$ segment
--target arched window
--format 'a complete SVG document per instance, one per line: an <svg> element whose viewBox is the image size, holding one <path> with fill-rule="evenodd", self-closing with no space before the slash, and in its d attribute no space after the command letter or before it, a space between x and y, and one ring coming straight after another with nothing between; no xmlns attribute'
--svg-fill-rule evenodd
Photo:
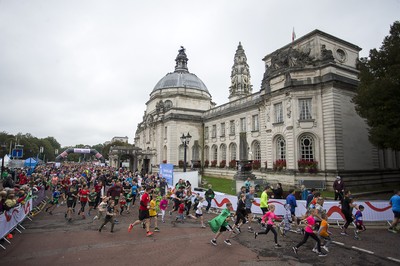
<svg viewBox="0 0 400 266"><path fill-rule="evenodd" d="M315 157L314 148L314 140L312 136L308 135L305 135L300 138L300 156L302 160L310 161L314 161Z"/></svg>
<svg viewBox="0 0 400 266"><path fill-rule="evenodd" d="M236 143L231 143L229 147L230 160L237 160L237 148Z"/></svg>
<svg viewBox="0 0 400 266"><path fill-rule="evenodd" d="M209 154L209 146L205 146L204 149L204 158L205 162L207 159L209 162L209 157L210 159Z"/></svg>
<svg viewBox="0 0 400 266"><path fill-rule="evenodd" d="M220 155L221 161L224 160L226 161L226 151L227 149L225 144L221 144L220 147Z"/></svg>
<svg viewBox="0 0 400 266"><path fill-rule="evenodd" d="M200 146L197 144L195 144L192 149L192 159L195 160L200 160Z"/></svg>
<svg viewBox="0 0 400 266"><path fill-rule="evenodd" d="M254 141L252 146L253 160L256 160L261 161L261 153L260 142L258 141Z"/></svg>
<svg viewBox="0 0 400 266"><path fill-rule="evenodd" d="M286 160L286 143L285 139L281 136L279 136L276 141L276 159Z"/></svg>
<svg viewBox="0 0 400 266"><path fill-rule="evenodd" d="M179 159L177 160L182 160L183 162L184 158L184 145L182 144L180 145L179 146Z"/></svg>
<svg viewBox="0 0 400 266"><path fill-rule="evenodd" d="M213 145L212 148L212 152L211 157L212 155L212 160L213 160L217 161L218 159L218 147L215 145Z"/></svg>

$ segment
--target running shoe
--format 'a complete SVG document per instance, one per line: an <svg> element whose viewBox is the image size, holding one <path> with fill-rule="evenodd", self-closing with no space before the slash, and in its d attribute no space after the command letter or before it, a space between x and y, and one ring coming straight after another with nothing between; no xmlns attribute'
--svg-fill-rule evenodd
<svg viewBox="0 0 400 266"><path fill-rule="evenodd" d="M292 247L292 249L297 256L298 253L298 248L296 247Z"/></svg>
<svg viewBox="0 0 400 266"><path fill-rule="evenodd" d="M258 233L256 232L254 232L254 238L256 239L258 235Z"/></svg>
<svg viewBox="0 0 400 266"><path fill-rule="evenodd" d="M237 232L237 233L241 233L241 229L238 227L236 228L235 228Z"/></svg>
<svg viewBox="0 0 400 266"><path fill-rule="evenodd" d="M280 248L283 247L279 244L275 244L275 248Z"/></svg>
<svg viewBox="0 0 400 266"><path fill-rule="evenodd" d="M128 232L131 232L133 228L133 224L130 224L128 228Z"/></svg>
<svg viewBox="0 0 400 266"><path fill-rule="evenodd" d="M253 228L252 227L248 227L248 232L252 232L250 233L254 232Z"/></svg>
<svg viewBox="0 0 400 266"><path fill-rule="evenodd" d="M328 247L324 246L321 247L327 252L329 252L329 251Z"/></svg>
<svg viewBox="0 0 400 266"><path fill-rule="evenodd" d="M150 231L146 233L146 236L149 237L153 235L153 232Z"/></svg>
<svg viewBox="0 0 400 266"><path fill-rule="evenodd" d="M397 233L397 231L393 229L389 228L388 231L393 233Z"/></svg>
<svg viewBox="0 0 400 266"><path fill-rule="evenodd" d="M232 245L231 241L229 239L225 239L227 240L224 240L224 243L230 246Z"/></svg>
<svg viewBox="0 0 400 266"><path fill-rule="evenodd" d="M160 231L158 227L155 227L154 230L155 232L159 232Z"/></svg>
<svg viewBox="0 0 400 266"><path fill-rule="evenodd" d="M201 228L206 228L206 226L205 225L201 225Z"/></svg>
<svg viewBox="0 0 400 266"><path fill-rule="evenodd" d="M313 248L312 250L314 253L318 253L318 252L317 248Z"/></svg>
<svg viewBox="0 0 400 266"><path fill-rule="evenodd" d="M344 236L348 236L349 235L345 232L341 232L340 234Z"/></svg>
<svg viewBox="0 0 400 266"><path fill-rule="evenodd" d="M212 239L211 242L215 247L217 245L217 241L214 239Z"/></svg>
<svg viewBox="0 0 400 266"><path fill-rule="evenodd" d="M321 252L319 253L318 254L319 257L324 257L328 255L326 254Z"/></svg>

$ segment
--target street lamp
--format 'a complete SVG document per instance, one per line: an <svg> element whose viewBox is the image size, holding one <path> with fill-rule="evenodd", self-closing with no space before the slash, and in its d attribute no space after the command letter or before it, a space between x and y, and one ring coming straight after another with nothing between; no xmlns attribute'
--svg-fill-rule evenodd
<svg viewBox="0 0 400 266"><path fill-rule="evenodd" d="M187 147L192 137L189 133L188 131L188 134L185 136L183 133L182 136L180 138L182 143L184 146L184 157L183 168L183 172L186 172L186 157Z"/></svg>
<svg viewBox="0 0 400 266"><path fill-rule="evenodd" d="M2 157L1 170L0 179L4 178L3 177L4 167L4 160L7 146L4 142L3 144L1 144L2 151L2 155L1 159Z"/></svg>

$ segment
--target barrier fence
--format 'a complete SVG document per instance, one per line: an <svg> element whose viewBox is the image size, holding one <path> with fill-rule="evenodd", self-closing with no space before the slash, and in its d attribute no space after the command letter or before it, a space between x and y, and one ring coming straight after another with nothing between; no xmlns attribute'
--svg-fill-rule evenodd
<svg viewBox="0 0 400 266"><path fill-rule="evenodd" d="M10 240L6 237L15 230L21 234L21 229L26 229L20 224L26 219L31 220L32 212L43 202L46 197L44 187L38 191L33 194L30 194L25 201L25 203L17 206L11 209L0 214L0 239L4 239L7 243L11 244ZM7 249L2 245L0 244L0 248Z"/></svg>
<svg viewBox="0 0 400 266"><path fill-rule="evenodd" d="M387 201L356 201L355 204L359 205L363 205L365 208L363 212L363 221L391 221L393 218L393 213L389 204L389 200ZM323 207L327 212L328 219L332 221L340 220L344 220L344 215L342 214L340 206L338 201L325 201ZM232 203L233 208L236 209L237 204L238 200L236 196L230 195L222 195L216 194L216 195L212 202L211 207L214 208L220 209L224 208L226 203L228 202ZM274 204L276 207L275 213L278 215L284 215L285 212L284 205L287 201L284 199L269 199L268 204ZM306 201L302 200L297 200L296 216L300 217L306 213ZM255 201L252 206L251 210L253 214L262 214L260 207L260 198L255 198ZM200 192L194 191L196 193L200 193L203 197L205 192Z"/></svg>

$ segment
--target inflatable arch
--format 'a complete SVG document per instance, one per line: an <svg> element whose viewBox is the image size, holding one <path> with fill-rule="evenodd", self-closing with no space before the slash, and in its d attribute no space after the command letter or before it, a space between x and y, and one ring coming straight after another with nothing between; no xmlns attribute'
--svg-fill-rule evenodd
<svg viewBox="0 0 400 266"><path fill-rule="evenodd" d="M103 163L105 163L105 159L97 150L93 149L75 148L69 148L56 157L55 161L58 162L59 162L64 159L71 153L81 153L94 155L95 157Z"/></svg>

